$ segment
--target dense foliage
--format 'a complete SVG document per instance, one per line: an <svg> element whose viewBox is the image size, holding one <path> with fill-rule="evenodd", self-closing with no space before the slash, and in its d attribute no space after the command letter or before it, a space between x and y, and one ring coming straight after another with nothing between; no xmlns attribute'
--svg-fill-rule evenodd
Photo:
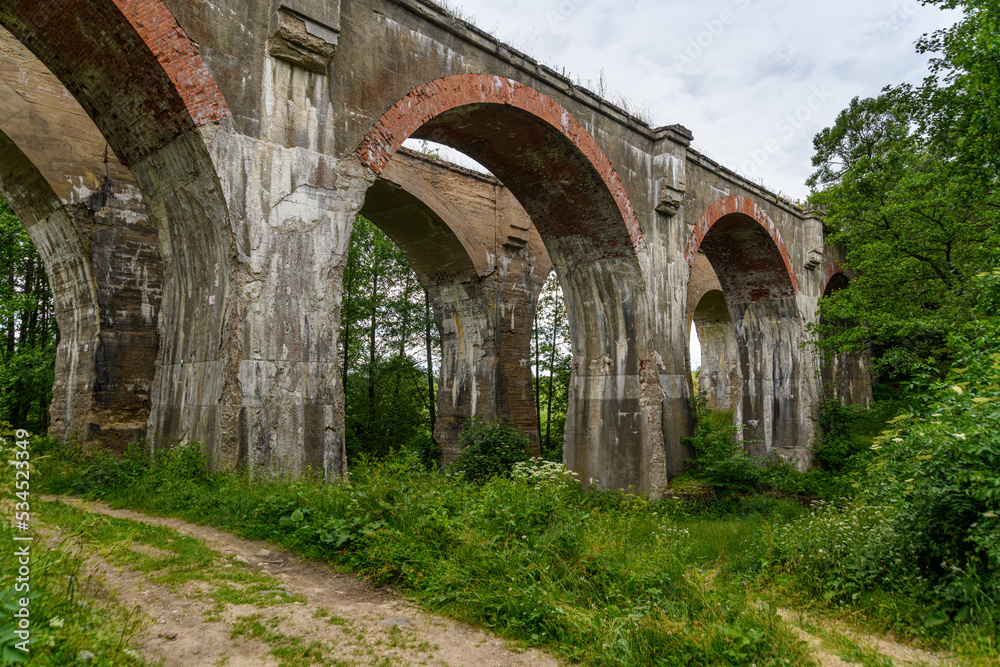
<svg viewBox="0 0 1000 667"><path fill-rule="evenodd" d="M1000 316L1000 275L999 271L978 278L982 317L949 334L950 347L956 351L957 363L945 379L911 395L909 410L894 417L886 431L872 441L865 466L853 474L855 497L850 503L821 508L811 517L779 532L770 555L779 569L799 575L799 583L810 593L844 604L869 599L877 592L889 592L901 598L901 611L888 622L921 626L973 620L1000 628L1000 366Z"/></svg>
<svg viewBox="0 0 1000 667"><path fill-rule="evenodd" d="M516 464L526 462L528 458L527 451L531 443L527 436L504 422L487 422L474 418L466 423L459 438L461 452L450 469L460 473L469 481L484 482L495 476L510 476Z"/></svg>
<svg viewBox="0 0 1000 667"><path fill-rule="evenodd" d="M928 3L963 9L964 17L956 26L922 39L918 48L933 55L932 72L921 86L889 86L875 99L854 99L831 127L816 135L814 163L818 168L808 182L817 188L810 202L827 207L826 224L834 233L830 240L843 244L853 277L849 286L822 299L825 326L820 330L825 348L859 351L872 344L876 371L884 376L940 375L953 360L945 336L950 327L969 320L975 293L969 280L1000 258L1000 170L996 169L1000 147L1000 123L996 109L1000 107L1000 31L1000 5L978 0L934 0Z"/></svg>
<svg viewBox="0 0 1000 667"><path fill-rule="evenodd" d="M0 265L3 269L0 275L0 329L4 333L0 345L0 420L37 432L45 431L48 427L58 332L54 316L53 300L42 262L26 231L5 202L0 199Z"/></svg>
<svg viewBox="0 0 1000 667"><path fill-rule="evenodd" d="M435 364L439 364L439 339L437 326L426 302L426 295L400 249L370 221L360 216L355 223L343 280L344 292L341 320L340 358L346 397L345 409L348 459L353 462L361 456L386 456L392 449L402 446L417 449L428 459L436 459L436 451L431 440L433 411L428 384L428 373L433 374Z"/></svg>

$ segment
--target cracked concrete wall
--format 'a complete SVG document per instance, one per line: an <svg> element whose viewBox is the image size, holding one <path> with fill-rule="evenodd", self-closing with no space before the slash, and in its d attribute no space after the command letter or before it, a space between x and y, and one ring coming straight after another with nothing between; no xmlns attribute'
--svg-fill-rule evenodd
<svg viewBox="0 0 1000 667"><path fill-rule="evenodd" d="M3 172L2 187L43 258L54 298L60 335L53 392L51 433L63 439L76 438L86 446L103 446L122 451L129 442L144 435L159 341L157 329L162 273L154 231L132 175L118 161L86 113L45 66L7 31L0 28L0 141L4 146L0 167Z"/></svg>
<svg viewBox="0 0 1000 667"><path fill-rule="evenodd" d="M161 442L202 440L215 465L246 463L256 471L302 471L307 465L333 478L343 473L343 413L337 354L342 273L351 225L381 171L354 156L375 125L416 89L449 79L434 90L442 111L407 132L463 149L491 169L532 219L494 217L494 242L456 233L474 273L437 278L427 270L443 332L455 337L447 385L462 416L482 411L527 419L525 347L534 306L532 292L548 272L522 257L525 233L535 228L559 274L568 303L574 359L565 459L588 483L645 490L655 497L690 453L681 439L689 433L690 384L687 352L689 272L686 249L693 228L713 202L734 194L754 202L784 240L787 264L799 279L788 294L754 294L766 286L722 282L743 355L741 413L765 425L764 447L803 462L814 429L817 362L801 352L802 324L814 320L821 281L815 268L825 261L822 233L801 211L689 149L691 134L679 126L653 129L549 69L417 0L344 0L334 3L264 0L167 0L150 15L126 14L109 0L69 0L78 20L51 27L41 6L0 7L0 20L28 42L93 117L114 153L131 169L156 229L164 270L160 358L147 430ZM518 93L520 103L487 103L487 93L501 89ZM504 210L499 190L479 201ZM449 193L460 216L470 199ZM150 74L140 82L129 77L136 70ZM449 98L465 100L458 110L448 106Z"/></svg>

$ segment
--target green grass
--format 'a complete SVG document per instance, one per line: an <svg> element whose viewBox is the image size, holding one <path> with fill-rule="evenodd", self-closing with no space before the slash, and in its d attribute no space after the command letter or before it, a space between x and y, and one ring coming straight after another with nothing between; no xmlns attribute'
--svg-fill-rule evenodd
<svg viewBox="0 0 1000 667"><path fill-rule="evenodd" d="M424 470L413 460L405 457L356 467L350 484L331 485L303 479L254 482L229 473L202 473L191 450L177 450L154 465L89 463L89 474L60 457L49 458L50 469L39 473L53 491L89 489L114 504L214 525L251 539L264 539L403 589L427 607L530 645L544 646L567 659L595 665L714 664L810 664L805 648L775 615L756 604L756 596L737 580L715 576L720 560L738 551L767 519L755 511L750 518L722 521L710 515L692 516L679 503L655 503L620 493L587 494L564 482L538 483L500 478L478 485ZM172 553L168 556L137 553L117 556L154 570L163 582L178 585L202 575L196 565L209 557L190 545L169 543L154 528L139 530L125 523L80 517L81 529L98 546L131 539ZM305 651L275 636L271 650ZM116 485L91 483L94 470ZM63 506L50 510L69 515L76 510ZM259 632L250 619L241 632Z"/></svg>
<svg viewBox="0 0 1000 667"><path fill-rule="evenodd" d="M14 550L27 542L14 542L15 532L5 520L0 523L0 596L4 609L4 617L0 627L0 664L19 662L30 656L30 664L58 667L75 664L80 653L87 651L95 656L90 665L147 665L146 661L136 652L133 642L149 622L140 611L123 606L107 593L100 579L86 573L82 556L70 542L54 539L52 543L37 531L30 547L29 591L17 591L18 560ZM13 637L13 612L19 608L17 601L22 597L28 597L30 616L30 640L28 657L13 646L21 639Z"/></svg>

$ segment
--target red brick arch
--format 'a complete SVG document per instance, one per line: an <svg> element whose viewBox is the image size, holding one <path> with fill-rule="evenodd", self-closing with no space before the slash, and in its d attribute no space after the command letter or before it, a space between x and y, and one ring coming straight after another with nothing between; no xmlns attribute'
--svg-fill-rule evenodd
<svg viewBox="0 0 1000 667"><path fill-rule="evenodd" d="M824 295L831 279L836 275L841 274L848 280L853 279L854 275L850 270L844 268L840 261L834 261L826 266L824 270L819 292L820 296Z"/></svg>
<svg viewBox="0 0 1000 667"><path fill-rule="evenodd" d="M752 200L744 197L730 195L717 200L710 205L699 219L688 241L685 255L689 266L692 265L707 236L716 224L722 221L749 220L756 222L770 240L766 247L758 249L759 256L752 259L761 261L760 271L753 272L753 267L743 273L757 273L753 278L769 284L760 285L772 296L791 296L798 292L798 281L786 247L777 227L764 210ZM725 271L715 268L724 287L734 282L735 277L724 275ZM757 300L752 295L750 300ZM752 293L752 286L748 287ZM758 233L758 237L764 236Z"/></svg>
<svg viewBox="0 0 1000 667"><path fill-rule="evenodd" d="M144 159L192 128L230 116L230 110L196 48L161 0L13 0L0 3L0 23L29 49L55 74L93 119L123 164L127 166Z"/></svg>
<svg viewBox="0 0 1000 667"><path fill-rule="evenodd" d="M594 139L572 115L554 100L527 85L503 77L479 74L460 74L437 79L415 89L400 100L378 120L356 149L356 153L375 173L380 174L398 148L423 125L445 112L468 105L501 105L522 111L550 126L571 142L587 159L613 198L636 251L644 249L644 240L633 207L613 166Z"/></svg>

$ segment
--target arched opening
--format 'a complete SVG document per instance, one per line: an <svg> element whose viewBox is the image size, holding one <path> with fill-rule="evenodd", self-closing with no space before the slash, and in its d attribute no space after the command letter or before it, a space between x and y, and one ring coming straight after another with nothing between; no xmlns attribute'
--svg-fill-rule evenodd
<svg viewBox="0 0 1000 667"><path fill-rule="evenodd" d="M160 440L176 441L197 440L205 444L210 460L235 459L235 433L220 434L220 411L236 412L241 400L224 401L225 386L236 381L236 371L229 357L233 333L224 326L232 314L231 225L211 157L198 128L227 118L231 113L195 47L160 0L141 0L126 3L109 0L73 0L61 3L7 3L0 7L0 23L54 75L86 112L121 165L131 170L156 229L164 270L160 364L150 399L149 434Z"/></svg>
<svg viewBox="0 0 1000 667"><path fill-rule="evenodd" d="M81 444L123 450L128 443L145 435L159 343L157 327L162 273L155 233L131 172L120 164L89 117L40 61L1 27L0 44L5 65L0 71L0 105L6 112L0 120L0 192L28 233L45 266L44 273L53 295L54 318L58 329L49 431L61 439L76 438Z"/></svg>
<svg viewBox="0 0 1000 667"><path fill-rule="evenodd" d="M797 280L777 228L767 215L752 201L731 195L714 202L701 217L688 243L687 254L689 265L693 265L699 250L704 253L717 276L731 325L740 381L739 400L734 409L736 423L741 425L741 438L746 449L755 455L769 458L775 455L804 464L811 432L810 421L804 413L805 405L798 349L802 339L802 328L795 300ZM722 305L713 298L716 313ZM728 386L730 397L736 393Z"/></svg>
<svg viewBox="0 0 1000 667"><path fill-rule="evenodd" d="M525 212L498 180L404 149L397 153L368 191L360 215L373 223L397 245L422 288L434 317L440 353L428 353L421 369L438 379L433 408L434 438L446 463L459 453L458 436L467 418L505 419L532 439L537 454L538 428L529 364L530 329L539 290L550 265L544 249ZM350 322L342 316L342 362L349 357ZM349 304L353 275L349 271L344 278L345 310ZM375 350L374 337L369 344L369 353Z"/></svg>
<svg viewBox="0 0 1000 667"><path fill-rule="evenodd" d="M867 356L863 350L837 352L823 349L820 356L820 377L822 385L820 389L823 400L833 400L846 405L855 405L867 408L871 401L871 381L867 366ZM822 289L822 296L827 297L848 287L851 278L835 264L828 269ZM820 326L851 326L849 322L829 322L823 314L821 305L820 314Z"/></svg>
<svg viewBox="0 0 1000 667"><path fill-rule="evenodd" d="M544 243L564 290L573 343L573 373L563 459L585 482L620 488L634 487L657 493L665 478L660 419L659 381L654 365L639 256L645 245L635 216L613 167L584 128L553 100L522 84L500 77L468 74L440 78L413 91L381 117L359 146L356 154L378 175L406 138L425 139L453 147L482 164L503 183L526 210ZM644 391L644 385L655 385L656 391Z"/></svg>
<svg viewBox="0 0 1000 667"><path fill-rule="evenodd" d="M698 391L704 394L707 408L718 411L734 411L740 400L741 384L738 363L738 355L732 322L723 292L719 290L709 290L699 301L692 316L692 325L696 327L700 351L701 364L698 375Z"/></svg>

